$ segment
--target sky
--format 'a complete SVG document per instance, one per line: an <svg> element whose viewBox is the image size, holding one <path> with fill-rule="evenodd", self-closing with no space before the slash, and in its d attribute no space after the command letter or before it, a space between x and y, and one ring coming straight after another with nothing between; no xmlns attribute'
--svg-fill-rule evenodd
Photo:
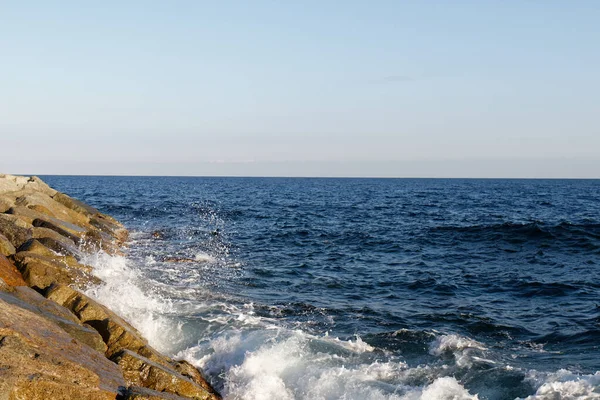
<svg viewBox="0 0 600 400"><path fill-rule="evenodd" d="M0 172L22 174L309 176L600 178L600 0L361 1L182 1L0 1Z"/></svg>

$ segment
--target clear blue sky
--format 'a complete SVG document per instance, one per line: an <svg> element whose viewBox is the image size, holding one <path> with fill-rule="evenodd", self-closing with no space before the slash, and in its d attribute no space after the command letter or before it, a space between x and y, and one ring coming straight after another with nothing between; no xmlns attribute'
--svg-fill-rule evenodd
<svg viewBox="0 0 600 400"><path fill-rule="evenodd" d="M600 1L484 1L99 1L0 1L0 171L13 173L132 174L168 175L453 176L600 177Z"/></svg>

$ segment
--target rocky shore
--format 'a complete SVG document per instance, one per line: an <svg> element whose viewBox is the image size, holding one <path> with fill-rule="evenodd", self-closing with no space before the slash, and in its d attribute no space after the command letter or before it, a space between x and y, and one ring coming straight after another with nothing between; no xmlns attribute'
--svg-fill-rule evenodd
<svg viewBox="0 0 600 400"><path fill-rule="evenodd" d="M103 251L115 255L121 255L129 234L121 223L92 207L53 189L36 177L0 175L0 400L35 399L153 399L221 399L197 369L186 361L173 360L153 349L133 326L106 307L84 294L86 286L103 284L94 274L93 268L80 262L85 253Z"/></svg>

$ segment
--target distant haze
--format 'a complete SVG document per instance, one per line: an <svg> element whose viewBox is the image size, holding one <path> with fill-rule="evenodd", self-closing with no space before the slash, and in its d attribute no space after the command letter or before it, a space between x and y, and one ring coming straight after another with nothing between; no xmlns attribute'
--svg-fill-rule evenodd
<svg viewBox="0 0 600 400"><path fill-rule="evenodd" d="M594 1L359 1L276 1L249 2L159 1L100 2L50 1L0 2L0 172L46 174L294 176L477 177L562 177L600 178L600 2Z"/></svg>

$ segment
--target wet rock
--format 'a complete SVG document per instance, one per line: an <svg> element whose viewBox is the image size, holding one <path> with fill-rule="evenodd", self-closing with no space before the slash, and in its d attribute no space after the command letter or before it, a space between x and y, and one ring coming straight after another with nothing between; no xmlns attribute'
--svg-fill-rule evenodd
<svg viewBox="0 0 600 400"><path fill-rule="evenodd" d="M72 285L79 288L84 288L91 285L100 284L101 280L91 274L91 267L77 263L74 257L53 255L49 256L27 251L17 253L13 256L16 265L29 286L44 289L55 283L67 285Z"/></svg>
<svg viewBox="0 0 600 400"><path fill-rule="evenodd" d="M99 214L90 218L90 223L97 228L113 237L121 244L125 242L128 238L128 231L119 223L113 219L101 214Z"/></svg>
<svg viewBox="0 0 600 400"><path fill-rule="evenodd" d="M216 395L209 392L188 378L149 359L128 350L124 350L114 355L111 359L118 364L122 371L127 384L144 387L161 392L167 392L188 398L200 400L215 399L221 398Z"/></svg>
<svg viewBox="0 0 600 400"><path fill-rule="evenodd" d="M132 386L118 399L127 400L184 400L189 399L171 393L165 392L161 392L154 390L142 387Z"/></svg>
<svg viewBox="0 0 600 400"><path fill-rule="evenodd" d="M55 231L47 228L39 227L34 227L33 230L32 236L45 246L59 253L80 257L81 253L77 245L70 239L61 235Z"/></svg>
<svg viewBox="0 0 600 400"><path fill-rule="evenodd" d="M77 225L65 221L50 217L43 218L38 218L33 221L33 227L42 227L47 228L53 230L61 235L66 237L78 244L84 241L87 229Z"/></svg>
<svg viewBox="0 0 600 400"><path fill-rule="evenodd" d="M9 256L15 253L17 251L16 250L13 244L4 235L0 234L0 254L4 255L5 256Z"/></svg>
<svg viewBox="0 0 600 400"><path fill-rule="evenodd" d="M193 262L198 262L198 260L190 258L182 257L163 257L160 259L162 262L179 263Z"/></svg>
<svg viewBox="0 0 600 400"><path fill-rule="evenodd" d="M81 253L76 245L70 239L63 237L58 240L54 238L44 237L37 239L39 242L48 248L60 254L72 256L76 258L81 258Z"/></svg>
<svg viewBox="0 0 600 400"><path fill-rule="evenodd" d="M127 349L142 355L162 364L168 365L170 360L152 348L138 331L127 322L109 309L70 287L62 285L53 285L45 294L46 297L65 307L70 310L79 318L81 322L87 323L93 327L100 333L108 347L106 352L107 358L124 349Z"/></svg>
<svg viewBox="0 0 600 400"><path fill-rule="evenodd" d="M80 244L83 249L88 252L96 252L101 250L111 255L123 255L123 252L119 248L119 247L116 243L114 238L110 235L97 229L93 229L95 230L90 230L86 233L84 241Z"/></svg>
<svg viewBox="0 0 600 400"><path fill-rule="evenodd" d="M55 400L80 399L88 400L113 399L124 390L124 380L117 366L95 350L78 342L49 320L31 311L0 299L0 399L51 399Z"/></svg>
<svg viewBox="0 0 600 400"><path fill-rule="evenodd" d="M8 239L13 246L17 248L32 237L32 225L27 223L16 216L7 214L0 214L0 233Z"/></svg>
<svg viewBox="0 0 600 400"><path fill-rule="evenodd" d="M36 255L51 259L51 260L69 267L85 270L87 272L91 272L92 268L78 263L77 258L71 255L62 255L42 243L42 239L33 239L33 238L22 244L18 249L17 254L22 255L27 255L32 256ZM14 258L19 258L16 254Z"/></svg>
<svg viewBox="0 0 600 400"><path fill-rule="evenodd" d="M26 286L27 284L23 279L20 273L17 269L4 255L0 255L0 278L2 278L7 285L12 286Z"/></svg>
<svg viewBox="0 0 600 400"><path fill-rule="evenodd" d="M208 392L218 396L218 394L207 381L203 377L198 369L188 362L184 360L174 361L171 364L175 370L180 374L190 379L202 387Z"/></svg>

